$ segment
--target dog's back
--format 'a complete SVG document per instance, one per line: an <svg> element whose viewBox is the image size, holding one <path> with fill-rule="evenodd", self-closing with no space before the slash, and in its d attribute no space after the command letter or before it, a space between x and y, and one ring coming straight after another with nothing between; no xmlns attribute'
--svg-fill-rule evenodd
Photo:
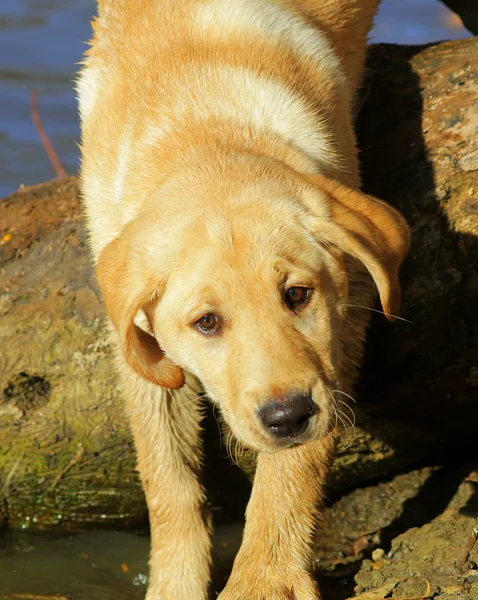
<svg viewBox="0 0 478 600"><path fill-rule="evenodd" d="M351 0L335 1L205 0L144 0L140 1L104 0L100 5L100 17L95 26L95 38L79 82L79 93L84 145L89 148L83 159L84 188L95 256L134 215L139 203L167 176L165 166L187 145L193 147L220 123L222 136L231 124L230 136L271 138L275 135L287 140L309 164L300 164L301 170L328 175L355 187L358 183L358 170L350 116L353 98L365 47L367 14L362 19L365 26L353 21L358 2ZM370 14L374 8L375 2L368 2ZM341 49L345 38L347 51Z"/></svg>

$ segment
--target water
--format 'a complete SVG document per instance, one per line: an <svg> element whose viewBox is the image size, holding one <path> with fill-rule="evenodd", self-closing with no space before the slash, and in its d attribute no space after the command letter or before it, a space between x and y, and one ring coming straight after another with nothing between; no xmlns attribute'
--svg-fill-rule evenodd
<svg viewBox="0 0 478 600"><path fill-rule="evenodd" d="M0 198L12 192L22 184L28 185L53 178L55 174L44 151L30 118L30 96L33 89L39 89L39 109L44 126L67 172L73 175L78 167L78 149L79 129L73 87L74 74L90 35L89 22L95 10L95 0L1 0L0 5ZM372 37L373 41L408 43L421 43L442 39L463 37L468 33L451 20L449 11L435 0L384 0Z"/></svg>
<svg viewBox="0 0 478 600"><path fill-rule="evenodd" d="M149 538L131 533L108 531L94 531L77 535L57 534L34 534L19 531L0 535L0 600L33 600L42 598L52 600L139 600L143 598L146 590L148 571ZM213 587L221 587L239 546L242 532L242 525L230 525L218 528L213 541L213 556L214 562Z"/></svg>
<svg viewBox="0 0 478 600"><path fill-rule="evenodd" d="M75 536L18 535L10 537L8 545L0 556L0 600L15 598L51 597L60 600L71 598L75 600L138 600L144 597L146 587L147 573L148 539L126 533L97 531Z"/></svg>

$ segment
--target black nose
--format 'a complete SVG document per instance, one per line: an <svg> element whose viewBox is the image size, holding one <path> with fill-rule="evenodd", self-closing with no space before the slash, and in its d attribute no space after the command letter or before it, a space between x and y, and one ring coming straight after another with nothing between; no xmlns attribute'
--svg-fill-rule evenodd
<svg viewBox="0 0 478 600"><path fill-rule="evenodd" d="M261 421L270 434L277 438L294 437L305 431L309 423L309 419L315 413L315 405L311 398L310 394L294 394L278 401L273 401L266 404L261 407L258 412Z"/></svg>

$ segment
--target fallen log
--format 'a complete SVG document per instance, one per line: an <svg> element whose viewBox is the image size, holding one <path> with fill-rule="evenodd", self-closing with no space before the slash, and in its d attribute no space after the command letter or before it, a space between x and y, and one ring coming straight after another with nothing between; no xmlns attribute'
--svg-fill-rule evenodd
<svg viewBox="0 0 478 600"><path fill-rule="evenodd" d="M478 40L472 39L426 47L377 46L371 49L365 99L358 122L365 189L403 210L413 230L412 250L402 272L404 295L403 317L408 320L390 324L380 315L374 316L358 397L355 442L348 434L341 447L332 478L333 490L343 490L376 477L388 476L406 467L466 454L474 450L478 417L478 317L477 313L478 157ZM131 526L144 518L146 508L137 476L132 442L122 410L103 308L89 260L75 177L22 189L0 203L0 518L4 525L83 527L89 525ZM228 489L237 506L238 484L223 485L233 467L211 456L212 469L208 470L212 505L222 504L219 488ZM219 446L219 436L212 420L209 444Z"/></svg>

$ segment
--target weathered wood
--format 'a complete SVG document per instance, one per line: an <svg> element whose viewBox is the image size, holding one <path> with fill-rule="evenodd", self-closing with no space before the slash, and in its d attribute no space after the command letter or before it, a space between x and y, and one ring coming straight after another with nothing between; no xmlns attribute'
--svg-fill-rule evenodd
<svg viewBox="0 0 478 600"><path fill-rule="evenodd" d="M335 468L332 485L341 489L438 456L469 452L475 444L478 413L478 315L475 309L477 297L478 173L478 40L472 39L425 48L375 47L370 56L366 100L358 119L365 188L404 211L414 231L412 251L403 271L404 305L403 316L412 322L386 323L381 315L374 319L362 381L356 393L361 399L355 443L344 441ZM134 466L134 455L128 428L123 416L104 313L88 258L75 178L21 190L0 203L0 515L12 524L83 526L88 523L131 524L144 516L145 508ZM219 468L234 468L214 460L212 484ZM214 503L218 490L212 485ZM217 446L218 435L210 436Z"/></svg>
<svg viewBox="0 0 478 600"><path fill-rule="evenodd" d="M0 389L4 392L0 402L0 487L4 518L15 524L32 522L35 518L38 523L105 521L134 518L143 511L141 492L135 473L132 445L118 398L117 386L101 304L90 267L81 218L76 179L71 178L21 190L1 203L0 261L1 319Z"/></svg>

